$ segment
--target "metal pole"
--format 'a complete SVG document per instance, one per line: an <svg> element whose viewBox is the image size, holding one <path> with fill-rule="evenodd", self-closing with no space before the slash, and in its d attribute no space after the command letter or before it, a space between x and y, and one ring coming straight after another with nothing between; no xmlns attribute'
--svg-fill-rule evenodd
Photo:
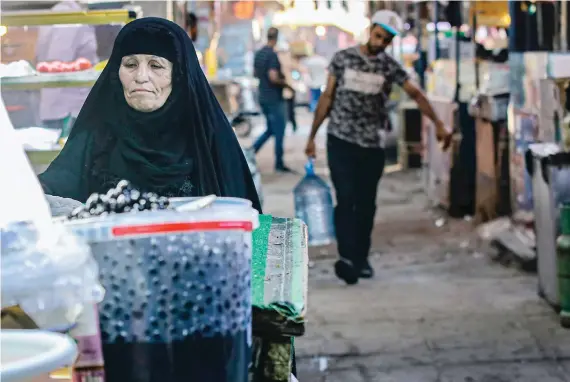
<svg viewBox="0 0 570 382"><path fill-rule="evenodd" d="M538 49L539 51L544 50L544 36L543 21L542 6L540 2L536 2L535 6L536 6L537 28L538 37L537 35L538 44Z"/></svg>
<svg viewBox="0 0 570 382"><path fill-rule="evenodd" d="M425 88L425 81L424 77L425 71L425 58L423 53L422 44L422 20L421 3L417 1L416 6L416 20L415 20L417 31L416 29L417 35L417 48L418 58L416 67L416 71L418 75L420 84L422 88Z"/></svg>
<svg viewBox="0 0 570 382"><path fill-rule="evenodd" d="M403 47L403 39L406 32L404 31L400 36L399 43L400 61L403 65L404 60ZM404 26L408 18L408 13L406 1L399 4L403 4L403 8L402 12L404 24Z"/></svg>
<svg viewBox="0 0 570 382"><path fill-rule="evenodd" d="M174 14L173 1L171 0L167 0L166 3L166 18L171 21L174 21Z"/></svg>
<svg viewBox="0 0 570 382"><path fill-rule="evenodd" d="M560 51L567 52L568 48L567 23L568 22L567 18L567 14L568 10L566 1L561 1L560 4L560 24L559 22L560 28Z"/></svg>
<svg viewBox="0 0 570 382"><path fill-rule="evenodd" d="M561 39L560 32L561 34L560 27L560 14L560 6L559 2L555 2L553 3L554 7L554 28L553 47L555 52L557 52L561 51Z"/></svg>
<svg viewBox="0 0 570 382"><path fill-rule="evenodd" d="M438 28L439 12L439 1L436 0L434 3L434 26L435 48L435 54L434 59L437 60L440 58L440 49L439 32Z"/></svg>
<svg viewBox="0 0 570 382"><path fill-rule="evenodd" d="M476 34L478 26L477 23L477 11L473 12L472 25L472 40L476 48L477 41L476 43ZM476 90L479 90L480 84L480 67L478 58L475 55L475 78ZM477 6L475 5L470 5L473 6Z"/></svg>
<svg viewBox="0 0 570 382"><path fill-rule="evenodd" d="M455 57L456 69L455 73L456 85L455 95L454 98L455 102L459 103L460 87L461 87L460 82L460 62L461 64L460 55L460 33L459 27L454 27L455 37Z"/></svg>

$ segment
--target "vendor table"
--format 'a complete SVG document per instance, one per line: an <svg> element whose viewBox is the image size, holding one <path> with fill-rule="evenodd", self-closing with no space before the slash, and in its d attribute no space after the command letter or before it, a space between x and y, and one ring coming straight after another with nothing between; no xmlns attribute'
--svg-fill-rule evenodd
<svg viewBox="0 0 570 382"><path fill-rule="evenodd" d="M274 382L289 381L291 373L294 369L294 355L293 338L305 334L304 318L307 306L308 274L308 262L307 227L301 220L273 217L266 215L260 215L260 228L253 233L252 285L253 319L253 359L250 379L254 382Z"/></svg>

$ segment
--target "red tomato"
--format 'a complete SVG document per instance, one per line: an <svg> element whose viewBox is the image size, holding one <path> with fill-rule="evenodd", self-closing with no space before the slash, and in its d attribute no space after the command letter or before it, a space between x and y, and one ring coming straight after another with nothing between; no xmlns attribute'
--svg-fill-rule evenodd
<svg viewBox="0 0 570 382"><path fill-rule="evenodd" d="M74 63L66 62L62 63L61 63L60 67L62 72L71 72L75 71Z"/></svg>
<svg viewBox="0 0 570 382"><path fill-rule="evenodd" d="M62 72L63 70L63 63L60 61L54 61L50 63L50 67L49 72L51 73L55 73Z"/></svg>
<svg viewBox="0 0 570 382"><path fill-rule="evenodd" d="M44 73L49 72L49 70L50 64L46 62L39 62L36 66L36 70L39 72Z"/></svg>
<svg viewBox="0 0 570 382"><path fill-rule="evenodd" d="M73 72L74 71L80 71L82 70L78 62L76 61L72 62L70 62L69 64L71 67Z"/></svg>
<svg viewBox="0 0 570 382"><path fill-rule="evenodd" d="M88 59L84 58L80 58L75 61L75 63L79 66L79 70L85 70L91 68L92 66L91 62Z"/></svg>

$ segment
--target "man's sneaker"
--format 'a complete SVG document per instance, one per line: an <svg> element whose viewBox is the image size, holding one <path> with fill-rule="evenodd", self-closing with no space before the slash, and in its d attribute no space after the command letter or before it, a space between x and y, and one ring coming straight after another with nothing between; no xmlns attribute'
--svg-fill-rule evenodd
<svg viewBox="0 0 570 382"><path fill-rule="evenodd" d="M276 172L281 173L295 173L295 171L286 166L279 166L281 167L276 167Z"/></svg>
<svg viewBox="0 0 570 382"><path fill-rule="evenodd" d="M337 262L336 260L334 267L336 276L341 279L345 281L348 285L352 285L358 283L358 270L354 267L352 262L349 260L344 258L340 258Z"/></svg>
<svg viewBox="0 0 570 382"><path fill-rule="evenodd" d="M369 279L374 277L374 270L371 266L368 260L367 259L361 267L360 266L359 277L362 278Z"/></svg>

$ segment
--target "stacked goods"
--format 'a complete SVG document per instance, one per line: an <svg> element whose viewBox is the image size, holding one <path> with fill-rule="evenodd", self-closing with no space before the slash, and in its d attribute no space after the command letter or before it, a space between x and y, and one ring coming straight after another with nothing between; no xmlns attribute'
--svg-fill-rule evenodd
<svg viewBox="0 0 570 382"><path fill-rule="evenodd" d="M88 59L84 58L80 58L72 62L53 61L51 62L39 62L36 66L36 70L41 73L63 73L83 71L92 68L92 63Z"/></svg>
<svg viewBox="0 0 570 382"><path fill-rule="evenodd" d="M99 194L95 193L90 196L85 204L75 209L68 217L69 220L83 219L98 216L106 216L111 214L120 213L163 210L169 208L169 200L165 197L160 197L156 194L148 192L142 193L132 187L128 181L123 180L118 183L116 187L111 189L105 194Z"/></svg>

